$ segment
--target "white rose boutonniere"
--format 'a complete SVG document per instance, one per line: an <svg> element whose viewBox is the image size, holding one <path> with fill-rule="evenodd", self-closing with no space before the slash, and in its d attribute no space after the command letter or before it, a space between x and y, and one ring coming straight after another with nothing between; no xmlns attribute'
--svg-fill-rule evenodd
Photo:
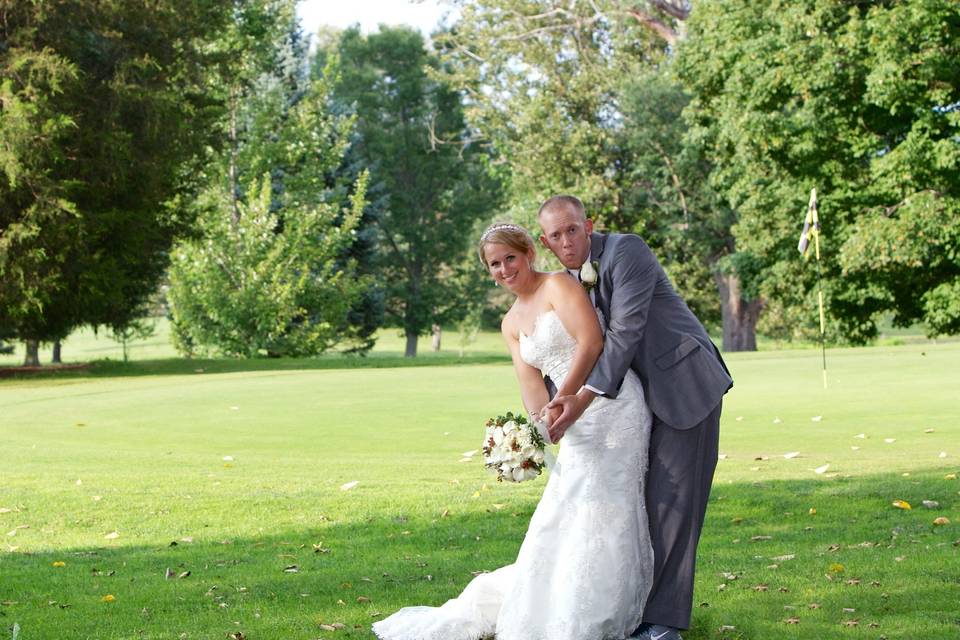
<svg viewBox="0 0 960 640"><path fill-rule="evenodd" d="M584 288L588 292L596 285L599 279L598 268L599 270L599 264L597 260L585 262L581 267L579 274L581 283Z"/></svg>

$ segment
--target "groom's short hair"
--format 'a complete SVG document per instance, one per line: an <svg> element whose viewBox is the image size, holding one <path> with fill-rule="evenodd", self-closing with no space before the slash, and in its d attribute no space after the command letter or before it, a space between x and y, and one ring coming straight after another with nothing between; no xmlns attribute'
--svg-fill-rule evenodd
<svg viewBox="0 0 960 640"><path fill-rule="evenodd" d="M545 212L562 210L571 211L580 215L585 219L586 217L585 208L581 200L575 196L563 194L564 195L556 195L549 198L541 205L538 211L538 218Z"/></svg>

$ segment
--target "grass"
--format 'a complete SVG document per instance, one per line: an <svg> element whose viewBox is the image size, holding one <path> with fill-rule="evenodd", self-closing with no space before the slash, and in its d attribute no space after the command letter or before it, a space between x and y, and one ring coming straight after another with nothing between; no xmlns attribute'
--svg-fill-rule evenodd
<svg viewBox="0 0 960 640"><path fill-rule="evenodd" d="M19 625L21 638L224 638L241 631L248 639L371 638L369 623L405 604L439 604L460 592L473 573L512 562L543 485L541 480L517 486L498 485L474 462L460 463L462 452L475 449L484 418L519 404L510 364L477 349L473 366L458 366L455 355L441 357L430 367L365 367L302 361L256 361L256 365L150 360L51 377L0 380L0 439L4 443L0 500L0 619L4 629ZM700 554L693 628L687 640L751 638L946 638L960 635L960 480L947 477L960 471L960 343L828 351L829 389L822 389L818 351L789 351L730 355L736 385L725 401L720 460ZM910 511L890 506L895 498L910 502ZM331 622L347 625L335 632L320 627ZM931 524L939 515L952 521L943 527Z"/></svg>
<svg viewBox="0 0 960 640"><path fill-rule="evenodd" d="M90 327L82 327L63 341L63 363L77 363L99 361L124 362L123 345L112 339L106 331L94 332ZM398 328L382 328L376 333L376 345L366 358L334 353L307 360L299 359L298 366L303 366L305 362L319 361L318 367L350 366L350 360L360 360L360 366L366 366L364 360L381 358L393 362L404 356L405 339ZM178 355L170 340L170 326L166 318L157 318L155 322L155 333L148 338L128 343L128 360L132 362L151 361L150 367L156 366L160 361L175 359ZM460 335L454 329L447 329L442 333L441 352L432 352L430 336L419 338L418 357L430 365L438 359L445 362L460 358ZM503 357L505 351L499 331L483 331L478 334L475 340L464 346L464 357ZM0 354L0 367L14 367L22 364L24 357L23 343L16 343L14 354ZM45 345L41 352L41 362L46 363L51 359L49 345ZM235 366L258 366L255 361ZM260 366L269 368L273 366L268 363Z"/></svg>

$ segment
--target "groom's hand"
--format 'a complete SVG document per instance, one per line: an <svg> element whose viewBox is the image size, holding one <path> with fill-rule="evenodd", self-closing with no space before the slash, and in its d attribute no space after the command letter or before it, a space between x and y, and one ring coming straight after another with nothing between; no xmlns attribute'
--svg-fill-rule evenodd
<svg viewBox="0 0 960 640"><path fill-rule="evenodd" d="M588 389L584 388L574 395L557 396L544 407L555 415L554 409L560 409L561 413L550 423L548 428L551 439L554 443L558 442L563 436L565 432L583 413L592 401L596 394Z"/></svg>

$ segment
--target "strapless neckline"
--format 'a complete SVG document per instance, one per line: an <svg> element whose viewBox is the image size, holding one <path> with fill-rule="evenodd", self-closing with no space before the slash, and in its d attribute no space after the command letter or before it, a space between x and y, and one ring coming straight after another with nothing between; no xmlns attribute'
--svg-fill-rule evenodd
<svg viewBox="0 0 960 640"><path fill-rule="evenodd" d="M537 314L534 320L532 329L529 335L525 333L522 329L518 329L519 337L521 339L525 338L530 339L535 336L543 318L550 314L556 315L555 309L551 308Z"/></svg>

